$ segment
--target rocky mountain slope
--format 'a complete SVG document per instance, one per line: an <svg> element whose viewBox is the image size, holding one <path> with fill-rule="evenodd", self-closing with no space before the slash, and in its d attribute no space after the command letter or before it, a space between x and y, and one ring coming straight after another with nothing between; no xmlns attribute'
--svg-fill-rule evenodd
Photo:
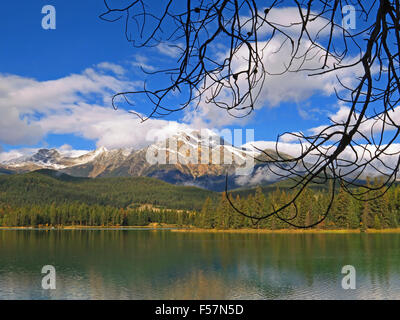
<svg viewBox="0 0 400 320"><path fill-rule="evenodd" d="M41 149L35 154L10 160L1 164L2 169L6 174L11 171L20 173L34 171L40 169L48 169L57 170L78 177L135 177L144 176L157 178L170 183L182 185L191 185L217 191L224 190L226 173L229 177L229 188L248 186L259 182L257 178L264 169L265 164L254 159L257 155L254 151L244 150L233 146L211 132L205 137L198 131L191 132L181 132L165 140L157 142L139 150L125 149L108 150L103 147L76 157L65 155L55 149ZM254 161L254 169L249 176L239 176L237 169L243 168L247 165L253 167ZM266 182L275 182L279 177L269 177ZM267 149L267 154L275 156L275 152ZM265 158L265 154L260 157Z"/></svg>

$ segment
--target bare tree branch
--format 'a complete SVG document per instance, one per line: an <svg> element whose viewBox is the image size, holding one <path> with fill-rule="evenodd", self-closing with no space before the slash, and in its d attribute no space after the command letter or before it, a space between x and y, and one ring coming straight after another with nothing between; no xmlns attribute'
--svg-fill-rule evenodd
<svg viewBox="0 0 400 320"><path fill-rule="evenodd" d="M128 6L117 8L112 6L112 1L104 0L106 12L99 17L110 22L124 19L126 39L138 48L158 46L169 43L179 53L175 67L154 73L168 76L169 82L165 87L152 89L146 82L142 90L117 93L113 98L113 105L116 109L120 103L129 103L138 95L144 95L153 106L146 116L136 113L144 121L153 117L159 117L204 103L226 110L231 117L245 117L256 109L266 77L291 73L306 72L311 77L322 77L331 73L335 74L338 86L335 90L338 100L349 106L346 117L340 121L331 119L331 123L312 134L286 132L277 138L275 158L265 153L267 160L263 160L272 172L282 178L293 181L293 198L285 204L267 213L249 213L238 210L228 195L229 204L239 213L257 221L274 216L290 225L302 228L311 227L325 220L335 196L335 190L338 185L355 198L365 201L379 189L382 196L396 180L400 162L399 152L393 149L393 144L398 140L400 124L395 116L400 97L399 61L400 43L400 6L398 0L363 1L359 0L282 1L227 0L167 1L161 14L152 13L152 2L143 0L130 1ZM295 225L291 219L284 218L279 214L291 206L297 209L296 202L304 191L311 183L325 184L330 183L331 200L320 220L306 226ZM282 135L291 136L301 145L300 155L288 159L279 150ZM287 23L274 20L273 13L277 10L294 5L297 9L300 20ZM342 24L344 7L350 5L356 9L358 25L356 30L345 28ZM278 72L267 63L266 54L271 51L275 54L288 54L288 63ZM371 170L384 178L378 188L358 181ZM341 76L345 70L354 70L352 82L346 81ZM216 54L215 49L223 45L227 55ZM128 31L132 24L138 32L132 33ZM319 60L318 66L309 64L311 60ZM389 163L384 160L390 156L394 160ZM177 99L181 102L177 105L173 102ZM276 40L280 44L276 49ZM236 67L240 61L241 68Z"/></svg>

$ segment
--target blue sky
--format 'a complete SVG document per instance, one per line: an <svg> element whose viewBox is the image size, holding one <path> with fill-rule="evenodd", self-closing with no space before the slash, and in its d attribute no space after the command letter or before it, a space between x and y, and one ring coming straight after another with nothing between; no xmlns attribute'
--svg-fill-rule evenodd
<svg viewBox="0 0 400 320"><path fill-rule="evenodd" d="M126 41L122 22L108 23L98 18L105 8L102 1L54 0L23 0L3 2L1 11L0 26L1 47L0 52L0 91L10 98L0 103L0 126L0 146L3 151L27 148L54 147L59 148L67 144L73 149L93 149L105 144L108 148L130 146L137 148L146 144L143 133L154 127L159 129L167 125L178 130L186 115L182 112L171 115L163 120L155 120L146 124L140 124L136 117L125 110L113 111L109 97L118 90L139 87L145 77L140 70L139 65L147 65L151 68L168 65L174 61L174 57L157 48L143 50L135 48ZM333 95L320 80L309 85L293 75L288 78L269 81L262 106L246 121L240 123L229 121L217 124L212 118L201 119L202 123L216 129L227 128L255 128L255 140L274 141L279 133L287 131L304 131L328 123L327 116L339 112L339 105ZM45 30L41 27L42 7L49 4L56 8L57 30ZM140 111L151 107L146 101L140 101ZM283 88L276 99L272 98L271 91ZM292 85L286 84L287 80L293 80ZM186 121L187 127L192 125L191 121ZM152 84L157 85L157 78Z"/></svg>

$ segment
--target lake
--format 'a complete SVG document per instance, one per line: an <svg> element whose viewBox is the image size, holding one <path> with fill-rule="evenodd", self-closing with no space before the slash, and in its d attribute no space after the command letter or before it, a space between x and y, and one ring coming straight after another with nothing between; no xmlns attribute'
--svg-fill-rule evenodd
<svg viewBox="0 0 400 320"><path fill-rule="evenodd" d="M400 299L400 234L241 234L219 233L189 233L154 230L0 230L0 299ZM42 278L41 270L44 265L53 265L56 269L56 290L43 290L41 286ZM343 265L353 265L356 270L356 290L344 290L341 285L344 276L341 272Z"/></svg>

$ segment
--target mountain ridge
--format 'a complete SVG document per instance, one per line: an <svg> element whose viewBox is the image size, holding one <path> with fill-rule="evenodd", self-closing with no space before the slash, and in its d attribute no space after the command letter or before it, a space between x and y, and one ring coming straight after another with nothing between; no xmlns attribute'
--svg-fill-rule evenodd
<svg viewBox="0 0 400 320"><path fill-rule="evenodd" d="M69 154L64 155L58 149L40 149L32 155L16 158L0 164L5 172L25 173L43 169L49 169L56 170L71 176L95 178L102 177L138 177L143 176L156 178L177 185L190 185L221 192L225 187L226 174L229 179L229 188L245 187L252 183L251 177L247 181L236 174L237 170L243 167L250 160L254 161L254 175L265 165L262 160L277 157L275 150L267 150L263 153L234 146L209 130L208 136L202 136L198 130L190 132L178 132L167 139L156 142L144 148L137 150L126 148L108 150L104 146L72 158ZM153 159L164 159L166 163L151 163ZM280 179L276 178L266 183L273 182ZM257 154L261 155L261 160L256 158ZM149 154L154 157L149 159Z"/></svg>

